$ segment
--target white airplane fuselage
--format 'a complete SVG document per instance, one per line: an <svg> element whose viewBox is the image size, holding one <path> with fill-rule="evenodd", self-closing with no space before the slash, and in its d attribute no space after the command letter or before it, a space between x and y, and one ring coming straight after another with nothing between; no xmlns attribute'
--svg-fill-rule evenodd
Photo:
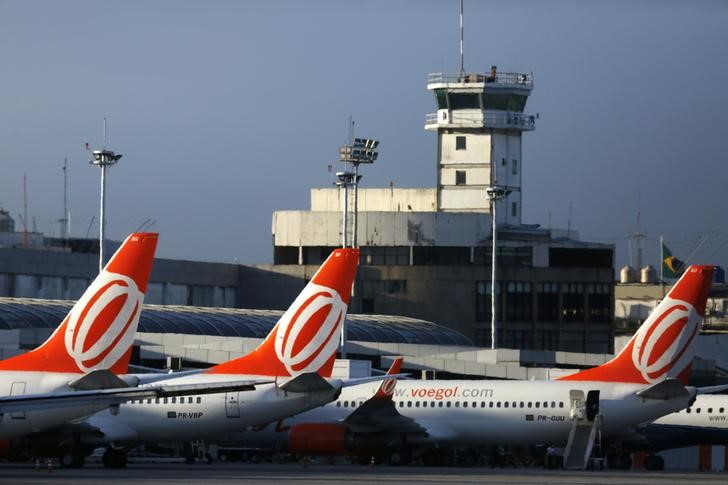
<svg viewBox="0 0 728 485"><path fill-rule="evenodd" d="M332 401L339 392L340 382L330 381L333 386L331 390L306 392L286 392L273 383L257 384L255 390L221 393L184 397L136 400L119 406L119 412L114 416L107 410L96 413L85 421L98 428L103 432L103 437L82 437L84 443L97 445L111 442L130 445L147 442L170 442L202 439L261 425L303 412ZM260 376L215 374L209 376L198 374L168 380L169 384L186 384L261 379ZM155 384L164 384L163 380Z"/></svg>
<svg viewBox="0 0 728 485"><path fill-rule="evenodd" d="M602 416L602 432L609 434L631 425L651 420L688 406L691 396L666 400L643 399L634 394L647 386L634 384L578 381L427 381L405 380L397 382L393 398L396 408L402 415L412 418L427 430L426 442L482 445L489 444L517 445L541 443L566 444L572 424L570 390L582 390L585 396L588 391L600 390L599 412ZM277 423L226 438L226 443L234 441L249 446L285 445L287 441L287 430L293 425L303 423L336 423L346 418L355 408L352 403L359 405L373 395L377 388L376 384L365 384L344 389L336 401Z"/></svg>
<svg viewBox="0 0 728 485"><path fill-rule="evenodd" d="M104 409L107 405L95 405L68 407L61 407L53 409L31 411L27 412L14 412L3 415L0 421L0 439L11 438L39 431L85 417ZM0 371L0 396L5 396L35 394L42 394L56 392L69 392L74 391L67 384L82 376L82 374L74 373L24 371Z"/></svg>

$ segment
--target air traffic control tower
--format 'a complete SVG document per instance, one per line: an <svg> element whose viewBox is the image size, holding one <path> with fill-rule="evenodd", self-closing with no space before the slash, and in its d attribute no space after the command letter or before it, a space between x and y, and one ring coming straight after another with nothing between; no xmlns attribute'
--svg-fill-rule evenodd
<svg viewBox="0 0 728 485"><path fill-rule="evenodd" d="M521 196L522 132L535 129L535 116L524 114L525 105L533 86L532 74L498 72L496 66L492 66L490 72L485 74L464 74L452 75L437 73L428 75L427 89L434 93L437 111L426 116L425 129L437 132L437 205L439 211L464 212L490 212L490 206L484 198L487 186L503 186L510 193L496 203L497 223L515 226L521 225L522 200Z"/></svg>

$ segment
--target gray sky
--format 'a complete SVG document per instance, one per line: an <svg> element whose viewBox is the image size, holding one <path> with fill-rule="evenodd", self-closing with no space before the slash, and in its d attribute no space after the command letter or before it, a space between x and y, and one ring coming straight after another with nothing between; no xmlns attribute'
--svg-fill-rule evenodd
<svg viewBox="0 0 728 485"><path fill-rule="evenodd" d="M161 234L159 254L165 257L257 263L272 261L271 218L273 210L309 208L309 188L329 185L328 166L347 137L348 114L356 119L356 134L381 139L380 160L365 170L364 186L428 187L435 184L435 135L423 129L425 114L434 111L434 100L426 88L427 73L458 70L458 1L76 1L0 0L0 205L16 217L22 210L22 176L28 176L29 213L42 232L59 234L57 221L62 215L62 159L69 157L73 235L84 236L98 208L98 170L89 166L84 144L101 145L103 116L108 118L108 147L125 155L109 177L108 235L119 240L150 217ZM525 111L540 114L536 131L525 134L523 162L524 222L547 224L566 228L571 205L572 225L587 240L617 243L617 265L628 262L627 235L635 230L639 191L647 261L655 264L660 233L678 257L686 257L701 237L712 234L692 261L728 265L728 230L725 225L728 148L728 27L728 3L720 1L465 1L465 64L468 71L485 71L494 63L503 71L534 72L535 88Z"/></svg>

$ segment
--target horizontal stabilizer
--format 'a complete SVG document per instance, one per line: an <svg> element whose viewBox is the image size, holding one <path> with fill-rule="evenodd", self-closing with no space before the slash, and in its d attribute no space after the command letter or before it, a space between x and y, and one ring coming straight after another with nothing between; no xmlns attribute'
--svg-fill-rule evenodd
<svg viewBox="0 0 728 485"><path fill-rule="evenodd" d="M94 370L68 383L68 386L78 391L121 388L128 387L130 386L116 375L107 369L97 369L99 370Z"/></svg>
<svg viewBox="0 0 728 485"><path fill-rule="evenodd" d="M697 388L697 394L708 394L719 393L728 390L728 384L724 384L722 385L711 386L701 387Z"/></svg>
<svg viewBox="0 0 728 485"><path fill-rule="evenodd" d="M641 390L636 393L639 397L646 399L666 400L668 399L684 397L690 395L689 390L677 379L670 378L659 382L653 385Z"/></svg>
<svg viewBox="0 0 728 485"><path fill-rule="evenodd" d="M297 375L280 386L281 389L287 392L302 393L320 391L330 391L334 387L316 372L310 372Z"/></svg>

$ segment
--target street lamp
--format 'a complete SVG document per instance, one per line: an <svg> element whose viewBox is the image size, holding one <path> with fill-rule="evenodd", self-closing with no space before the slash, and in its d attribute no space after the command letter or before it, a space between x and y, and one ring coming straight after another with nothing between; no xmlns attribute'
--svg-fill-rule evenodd
<svg viewBox="0 0 728 485"><path fill-rule="evenodd" d="M344 145L339 148L339 160L344 163L351 163L355 169L352 177L354 192L354 219L353 224L352 247L358 247L358 184L361 177L358 172L360 164L373 164L379 156L376 150L379 144L379 140L360 138L354 138L350 145ZM345 233L344 237L346 243L346 232L347 226L344 222ZM346 212L347 203L345 198L345 212ZM345 197L347 193L345 190ZM344 219L346 220L346 214Z"/></svg>
<svg viewBox="0 0 728 485"><path fill-rule="evenodd" d="M497 236L496 213L496 208L497 202L507 197L512 192L507 188L502 186L494 185L486 188L486 194L490 202L490 209L492 220L492 235L491 288L491 349L496 349L496 336L497 332L496 323L496 305L495 301L496 287L496 272Z"/></svg>
<svg viewBox="0 0 728 485"><path fill-rule="evenodd" d="M106 168L116 164L122 156L104 148L103 150L92 150L93 158L89 163L100 167L101 171L100 205L99 234L99 272L103 271L104 259L104 248L105 212L105 176Z"/></svg>

